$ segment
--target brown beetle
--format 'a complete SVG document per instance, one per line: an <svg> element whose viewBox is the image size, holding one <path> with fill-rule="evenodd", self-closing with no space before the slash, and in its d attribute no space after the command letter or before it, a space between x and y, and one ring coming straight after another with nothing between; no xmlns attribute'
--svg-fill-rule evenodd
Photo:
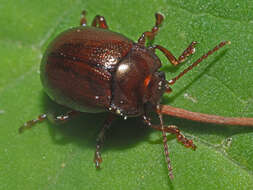
<svg viewBox="0 0 253 190"><path fill-rule="evenodd" d="M49 45L41 63L41 81L46 92L52 100L71 109L67 114L56 117L56 120L67 120L73 115L80 112L87 112L94 113L106 111L110 113L105 123L98 136L94 160L96 167L99 168L102 161L100 151L104 138L106 129L110 126L116 115L123 117L123 118L141 116L145 124L157 130L162 131L164 148L170 177L173 177L168 151L166 133L176 134L178 141L195 150L196 147L193 142L181 134L178 128L173 125L169 126L164 126L160 109L160 100L164 92L172 92L170 87L181 77L208 56L229 42L222 42L217 46L199 59L172 80L167 81L163 72L158 71L161 66L161 62L155 53L156 49L160 50L174 66L184 61L186 57L194 53L196 42L192 42L177 60L172 53L160 45L151 46L145 47L146 40L152 40L156 35L163 20L163 16L158 13L155 14L156 18L155 26L149 31L143 33L136 43L124 36L118 33L109 30L104 17L97 15L92 22L92 27L86 26L85 12L83 12L83 16L80 27L70 29L62 33ZM151 109L156 111L159 116L161 122L159 126L153 126L146 114ZM27 122L20 128L20 132L36 123L45 119L48 115L44 114L35 119Z"/></svg>

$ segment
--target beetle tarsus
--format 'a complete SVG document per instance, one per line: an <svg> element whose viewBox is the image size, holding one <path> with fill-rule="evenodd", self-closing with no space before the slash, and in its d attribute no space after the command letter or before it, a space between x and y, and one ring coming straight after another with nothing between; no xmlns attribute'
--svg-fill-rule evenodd
<svg viewBox="0 0 253 190"><path fill-rule="evenodd" d="M82 16L80 22L81 27L82 26L86 26L87 24L86 16L86 12L84 9L82 12Z"/></svg>
<svg viewBox="0 0 253 190"><path fill-rule="evenodd" d="M195 53L195 46L198 44L196 43L198 42L195 41L191 42L191 43L184 51L179 57L178 60L178 64L184 62L187 57Z"/></svg>
<svg viewBox="0 0 253 190"><path fill-rule="evenodd" d="M201 62L209 56L213 54L213 53L217 51L221 48L227 44L231 44L231 42L229 41L224 41L220 43L211 50L209 51L192 64L184 70L178 75L174 78L168 81L169 85L173 85L175 82L189 71L193 69L195 67Z"/></svg>
<svg viewBox="0 0 253 190"><path fill-rule="evenodd" d="M19 129L19 133L23 133L26 129L29 129L33 127L34 125L43 121L47 118L47 114L42 114L40 115L35 119L28 121L22 125Z"/></svg>
<svg viewBox="0 0 253 190"><path fill-rule="evenodd" d="M163 132L168 133L175 134L178 141L179 142L183 144L186 148L193 148L191 149L196 150L197 147L196 146L193 142L194 141L190 140L183 135L178 128L174 125L164 126L163 128L160 126L156 126L152 125L151 127L155 129L161 131L165 131Z"/></svg>
<svg viewBox="0 0 253 190"><path fill-rule="evenodd" d="M102 162L102 158L100 152L100 147L101 149L100 145L97 145L96 148L94 159L94 161L96 169L100 169L100 165Z"/></svg>
<svg viewBox="0 0 253 190"><path fill-rule="evenodd" d="M153 50L157 49L159 50L165 55L172 65L176 66L185 61L186 58L191 55L195 53L195 47L197 43L196 41L193 41L183 52L178 58L177 60L176 58L170 51L163 47L159 45L152 46L151 49Z"/></svg>
<svg viewBox="0 0 253 190"><path fill-rule="evenodd" d="M187 148L193 148L191 149L196 150L196 146L193 142L193 141L186 138L175 125L168 125L170 126L166 126L164 129L165 132L169 133L176 134L176 135L178 142L180 142Z"/></svg>

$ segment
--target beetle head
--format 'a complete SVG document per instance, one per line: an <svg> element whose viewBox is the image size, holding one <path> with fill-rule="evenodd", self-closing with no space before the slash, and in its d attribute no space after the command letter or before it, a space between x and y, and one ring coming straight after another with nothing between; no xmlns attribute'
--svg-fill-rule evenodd
<svg viewBox="0 0 253 190"><path fill-rule="evenodd" d="M162 95L166 90L167 82L164 73L157 70L161 67L161 63L159 59L154 53L154 52L144 47L136 46L130 51L128 55L121 60L118 66L113 75L113 79L112 92L113 95L111 104L110 109L117 114L124 116L135 116L142 115L145 111L145 106L150 105L154 108L158 104Z"/></svg>

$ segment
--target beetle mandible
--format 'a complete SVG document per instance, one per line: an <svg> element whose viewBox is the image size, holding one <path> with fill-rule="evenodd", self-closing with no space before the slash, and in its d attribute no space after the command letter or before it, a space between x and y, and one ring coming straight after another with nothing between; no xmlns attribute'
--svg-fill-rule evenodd
<svg viewBox="0 0 253 190"><path fill-rule="evenodd" d="M71 110L63 115L57 116L54 120L67 120L72 116L82 112L96 113L101 112L109 112L109 115L104 124L97 138L95 154L94 159L95 165L98 169L102 161L100 150L104 140L105 133L117 115L124 118L140 116L146 125L162 132L164 149L166 159L170 177L173 178L171 163L168 150L166 133L171 133L176 135L178 141L185 146L195 150L196 148L192 140L188 140L175 125L164 126L160 109L160 99L164 93L170 93L172 90L170 86L174 84L177 80L210 55L222 47L231 42L227 41L222 42L204 55L174 78L168 81L165 78L165 74L159 70L162 64L154 50L160 50L167 58L172 65L176 66L181 63L190 55L194 53L197 42L192 42L183 52L178 59L169 51L165 48L159 45L147 46L145 41L154 39L164 18L160 13L155 13L156 22L153 28L149 31L144 32L137 41L137 43L118 33L110 31L104 17L99 15L94 18L91 27L86 25L85 11L83 11L83 16L80 22L81 26L67 30L62 33L55 38L48 47L43 57L41 64L41 70L40 74L43 87L50 98L59 104L67 107ZM18 130L22 133L25 128L31 128L35 123L43 121L47 118L47 114L42 114L36 119L27 122ZM160 125L152 125L150 119L147 115L148 110L153 110L158 114L160 121Z"/></svg>

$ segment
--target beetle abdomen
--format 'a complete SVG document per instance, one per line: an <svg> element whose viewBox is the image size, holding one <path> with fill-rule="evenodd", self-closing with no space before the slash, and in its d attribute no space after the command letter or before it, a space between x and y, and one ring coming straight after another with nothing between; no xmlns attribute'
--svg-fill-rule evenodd
<svg viewBox="0 0 253 190"><path fill-rule="evenodd" d="M90 27L79 27L62 33L51 43L41 63L41 77L42 83L48 95L56 102L76 110L87 112L96 112L103 111L110 106L112 94L111 83L113 71L122 57L126 56L132 46L132 42L123 36L119 34L106 30Z"/></svg>

